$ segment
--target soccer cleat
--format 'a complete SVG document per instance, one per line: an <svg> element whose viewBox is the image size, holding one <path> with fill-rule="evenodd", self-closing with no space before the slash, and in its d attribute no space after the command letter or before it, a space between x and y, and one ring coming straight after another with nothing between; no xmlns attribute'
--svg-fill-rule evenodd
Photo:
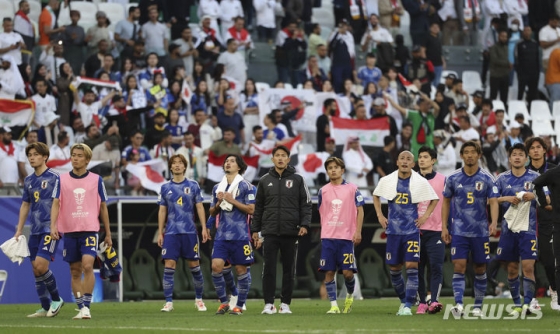
<svg viewBox="0 0 560 334"><path fill-rule="evenodd" d="M550 290L550 294L551 300L550 305L552 310L559 311L560 311L560 306L558 303L558 296L556 291Z"/></svg>
<svg viewBox="0 0 560 334"><path fill-rule="evenodd" d="M247 310L246 303L244 303L242 309L244 311L246 311Z"/></svg>
<svg viewBox="0 0 560 334"><path fill-rule="evenodd" d="M416 314L426 314L429 308L427 304L425 303L420 303L417 309Z"/></svg>
<svg viewBox="0 0 560 334"><path fill-rule="evenodd" d="M340 312L340 310L338 306L331 306L330 310L325 313L330 314L339 314Z"/></svg>
<svg viewBox="0 0 560 334"><path fill-rule="evenodd" d="M398 312L395 314L398 315L401 310L405 307L405 303L401 303L399 307Z"/></svg>
<svg viewBox="0 0 560 334"><path fill-rule="evenodd" d="M47 315L47 311L42 308L41 308L34 313L26 316L29 318L35 318L46 317Z"/></svg>
<svg viewBox="0 0 560 334"><path fill-rule="evenodd" d="M273 314L277 313L277 311L276 307L272 304L266 304L261 314Z"/></svg>
<svg viewBox="0 0 560 334"><path fill-rule="evenodd" d="M484 314L481 308L479 307L477 307L472 310L472 316L477 317L482 317L480 318L484 317Z"/></svg>
<svg viewBox="0 0 560 334"><path fill-rule="evenodd" d="M230 309L232 309L236 307L238 305L236 305L238 300L238 296L231 295L230 297L229 304Z"/></svg>
<svg viewBox="0 0 560 334"><path fill-rule="evenodd" d="M292 310L291 312L289 305L284 303L281 303L279 313L282 314L292 314Z"/></svg>
<svg viewBox="0 0 560 334"><path fill-rule="evenodd" d="M442 304L436 301L437 302L434 302L430 303L428 310L429 315L430 314L434 314L439 312L442 310L443 306Z"/></svg>
<svg viewBox="0 0 560 334"><path fill-rule="evenodd" d="M509 313L510 316L514 316L522 314L523 311L522 307L515 307L511 313Z"/></svg>
<svg viewBox="0 0 560 334"><path fill-rule="evenodd" d="M456 304L451 310L452 315L455 317L459 317L463 315L463 305L461 304Z"/></svg>
<svg viewBox="0 0 560 334"><path fill-rule="evenodd" d="M74 320L84 320L91 319L91 316L89 308L85 307L84 307L80 309L77 315L72 318Z"/></svg>
<svg viewBox="0 0 560 334"><path fill-rule="evenodd" d="M397 314L399 316L412 316L412 313L410 308L408 307L403 307L402 310L401 308Z"/></svg>
<svg viewBox="0 0 560 334"><path fill-rule="evenodd" d="M64 302L62 298L61 297L59 301L52 301L50 307L50 308L47 313L47 317L53 317L57 316L60 310L64 304Z"/></svg>
<svg viewBox="0 0 560 334"><path fill-rule="evenodd" d="M529 306L529 311L539 311L541 308L539 304L537 299L533 298L530 303Z"/></svg>
<svg viewBox="0 0 560 334"><path fill-rule="evenodd" d="M238 307L234 307L234 308L230 310L229 314L232 315L241 315L243 314L243 310L242 309Z"/></svg>
<svg viewBox="0 0 560 334"><path fill-rule="evenodd" d="M354 299L353 295L347 295L345 302L345 304L342 313L346 314L351 312Z"/></svg>
<svg viewBox="0 0 560 334"><path fill-rule="evenodd" d="M230 309L229 304L225 303L227 304L220 304L219 308L218 309L215 314L218 315L225 315Z"/></svg>
<svg viewBox="0 0 560 334"><path fill-rule="evenodd" d="M173 303L174 302L166 302L161 310L161 312L170 312L174 310Z"/></svg>
<svg viewBox="0 0 560 334"><path fill-rule="evenodd" d="M197 309L197 310L202 312L207 311L207 309L202 299L196 299L194 304Z"/></svg>

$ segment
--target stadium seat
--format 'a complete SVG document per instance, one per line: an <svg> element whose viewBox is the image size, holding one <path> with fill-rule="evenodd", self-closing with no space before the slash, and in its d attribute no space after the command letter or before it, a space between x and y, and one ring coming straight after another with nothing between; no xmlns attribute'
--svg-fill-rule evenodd
<svg viewBox="0 0 560 334"><path fill-rule="evenodd" d="M312 22L320 24L323 27L327 27L331 29L334 29L335 25L335 20L333 11L331 10L326 9L322 8L313 8L312 11Z"/></svg>
<svg viewBox="0 0 560 334"><path fill-rule="evenodd" d="M61 6L59 13L58 20L59 25L69 25L71 24L70 13L70 7L67 7ZM80 25L81 25L81 20L77 23Z"/></svg>
<svg viewBox="0 0 560 334"><path fill-rule="evenodd" d="M100 11L104 11L111 22L111 25L115 26L118 22L123 20L126 19L126 14L124 8L121 4L117 3L99 3L98 6L98 10Z"/></svg>
<svg viewBox="0 0 560 334"><path fill-rule="evenodd" d="M506 109L504 103L500 100L493 100L492 102L493 110L500 110L500 109L505 111Z"/></svg>
<svg viewBox="0 0 560 334"><path fill-rule="evenodd" d="M320 36L326 41L327 41L331 34L333 30L334 29L325 26L321 26L321 32Z"/></svg>
<svg viewBox="0 0 560 334"><path fill-rule="evenodd" d="M28 15L29 19L34 21L37 22L39 21L39 17L42 11L41 3L37 1L28 1L30 7L30 11ZM19 6L19 2L14 2L16 11L18 10ZM62 12L62 7L65 7L63 6L62 5L61 10Z"/></svg>
<svg viewBox="0 0 560 334"><path fill-rule="evenodd" d="M359 274L361 275L362 289L362 293L365 297L380 296L384 296L384 291L390 283L384 268L384 263L383 259L374 248L367 248L362 250L357 264L359 269Z"/></svg>
<svg viewBox="0 0 560 334"><path fill-rule="evenodd" d="M541 100L533 100L531 104L530 111L530 113L533 118L533 119L540 118L547 120L551 120L552 119L552 115L550 111L549 104L547 101Z"/></svg>
<svg viewBox="0 0 560 334"><path fill-rule="evenodd" d="M554 101L553 104L553 108L552 113L553 117L560 117L560 101Z"/></svg>
<svg viewBox="0 0 560 334"><path fill-rule="evenodd" d="M186 273L188 270L184 259L179 259L176 264L176 268L174 276L174 290L173 292L174 298L181 299L195 299L194 285L192 285L192 275ZM163 277L163 274L165 266L160 255L157 262L157 266L160 277ZM188 279L190 276L191 280Z"/></svg>
<svg viewBox="0 0 560 334"><path fill-rule="evenodd" d="M262 82L257 82L255 83L255 87L257 91L257 92L261 92L265 90L270 88L270 85L268 83Z"/></svg>
<svg viewBox="0 0 560 334"><path fill-rule="evenodd" d="M532 120L532 116L529 113L526 106L525 101L513 100L508 102L508 113L510 117L510 121L511 119L512 121L517 113L522 113L525 117L525 121L529 121Z"/></svg>
<svg viewBox="0 0 560 334"><path fill-rule="evenodd" d="M142 300L144 293L141 291L134 290L134 283L129 271L128 260L124 257L120 257L122 268L123 292L123 300Z"/></svg>
<svg viewBox="0 0 560 334"><path fill-rule="evenodd" d="M7 0L0 0L0 17L5 18L3 17L8 17L12 18L14 15L15 11L14 6L12 2Z"/></svg>
<svg viewBox="0 0 560 334"><path fill-rule="evenodd" d="M538 117L534 117L536 118L533 118L532 126L531 127L535 136L555 135L555 132L553 128L550 120Z"/></svg>
<svg viewBox="0 0 560 334"><path fill-rule="evenodd" d="M482 81L479 72L475 71L463 71L462 74L463 85L463 89L470 94L472 94L477 90L483 89L482 88Z"/></svg>
<svg viewBox="0 0 560 334"><path fill-rule="evenodd" d="M294 88L291 83L284 83L284 88L287 89L294 89Z"/></svg>
<svg viewBox="0 0 560 334"><path fill-rule="evenodd" d="M136 290L142 291L147 299L161 299L163 296L163 292L161 286L160 279L156 270L156 266L155 261L151 254L145 249L136 249L130 259L130 271L134 281Z"/></svg>
<svg viewBox="0 0 560 334"><path fill-rule="evenodd" d="M411 46L412 46L412 40L410 34L410 25L411 19L409 13L405 10L400 18L400 29L399 33L404 36L404 45ZM359 44L359 42L356 43Z"/></svg>
<svg viewBox="0 0 560 334"><path fill-rule="evenodd" d="M97 24L97 21L95 16L98 10L96 5L90 2L82 1L72 1L69 6L71 10L76 10L80 11L81 17L79 23L79 25L83 27L87 34L87 29Z"/></svg>

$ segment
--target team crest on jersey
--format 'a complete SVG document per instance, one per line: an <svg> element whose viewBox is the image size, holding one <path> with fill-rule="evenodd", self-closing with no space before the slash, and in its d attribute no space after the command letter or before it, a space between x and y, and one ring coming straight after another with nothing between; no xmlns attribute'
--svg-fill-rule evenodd
<svg viewBox="0 0 560 334"><path fill-rule="evenodd" d="M46 189L48 185L48 181L45 180L41 182L41 189Z"/></svg>
<svg viewBox="0 0 560 334"><path fill-rule="evenodd" d="M293 184L293 181L291 180L287 180L285 184L286 186L286 188L292 188Z"/></svg>
<svg viewBox="0 0 560 334"><path fill-rule="evenodd" d="M188 195L189 194L190 194L191 189L189 187L185 187L184 189L184 193Z"/></svg>
<svg viewBox="0 0 560 334"><path fill-rule="evenodd" d="M386 260L391 260L391 253L387 252L386 255Z"/></svg>
<svg viewBox="0 0 560 334"><path fill-rule="evenodd" d="M531 182L525 182L524 184L524 188L525 190L529 190L533 187L531 187Z"/></svg>
<svg viewBox="0 0 560 334"><path fill-rule="evenodd" d="M456 251L456 249L457 248L453 247L451 249L451 255L455 255Z"/></svg>
<svg viewBox="0 0 560 334"><path fill-rule="evenodd" d="M479 191L483 189L483 182L478 181L478 182L475 183L475 188L478 192Z"/></svg>

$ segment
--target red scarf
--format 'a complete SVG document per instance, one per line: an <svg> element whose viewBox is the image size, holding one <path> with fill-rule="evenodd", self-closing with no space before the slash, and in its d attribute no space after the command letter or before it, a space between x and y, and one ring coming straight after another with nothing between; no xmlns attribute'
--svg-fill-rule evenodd
<svg viewBox="0 0 560 334"><path fill-rule="evenodd" d="M290 38L292 38L293 34L293 32L291 32L286 28L282 29L282 31Z"/></svg>
<svg viewBox="0 0 560 334"><path fill-rule="evenodd" d="M19 11L14 15L19 16L26 21L31 25L33 24L31 22L27 15L23 11L19 10L17 10ZM33 28L33 36L35 36L35 32Z"/></svg>
<svg viewBox="0 0 560 334"><path fill-rule="evenodd" d="M215 33L216 33L214 29L210 28L207 29L203 27L203 32L212 37L213 38L215 38Z"/></svg>
<svg viewBox="0 0 560 334"><path fill-rule="evenodd" d="M248 36L248 34L247 30L243 29L240 32L235 29L235 27L232 27L228 29L228 32L231 34L232 38L236 39L238 41L245 42Z"/></svg>
<svg viewBox="0 0 560 334"><path fill-rule="evenodd" d="M0 148L8 154L8 156L13 156L15 151L15 148L13 142L10 142L10 143L7 149L3 142L0 142Z"/></svg>

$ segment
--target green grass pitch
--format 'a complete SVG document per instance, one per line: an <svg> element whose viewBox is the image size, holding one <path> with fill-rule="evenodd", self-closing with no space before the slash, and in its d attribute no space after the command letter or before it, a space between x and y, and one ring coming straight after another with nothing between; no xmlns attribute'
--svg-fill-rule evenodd
<svg viewBox="0 0 560 334"><path fill-rule="evenodd" d="M199 312L195 310L193 301L174 301L175 310L170 313L160 313L163 301L112 303L93 304L91 310L92 320L73 320L75 304L67 303L56 318L26 318L25 316L39 307L38 305L0 305L0 333L52 333L56 334L69 333L162 333L167 332L190 333L282 333L290 334L321 333L468 333L486 332L490 333L513 332L560 332L560 313L550 310L550 299L541 297L542 318L538 320L508 320L504 319L496 320L485 319L469 320L443 319L443 313L432 315L414 315L410 317L399 317L395 315L399 304L397 299L372 299L355 301L351 314L325 314L330 307L329 301L313 300L293 300L292 305L293 314L260 315L263 305L261 300L252 300L247 303L248 310L241 316L214 316L219 302L207 300L208 312ZM510 300L503 299L495 300L489 299L485 303L496 307L510 303ZM442 299L443 305L453 303L450 298ZM466 303L472 303L472 299L465 299ZM338 302L342 307L343 301Z"/></svg>

